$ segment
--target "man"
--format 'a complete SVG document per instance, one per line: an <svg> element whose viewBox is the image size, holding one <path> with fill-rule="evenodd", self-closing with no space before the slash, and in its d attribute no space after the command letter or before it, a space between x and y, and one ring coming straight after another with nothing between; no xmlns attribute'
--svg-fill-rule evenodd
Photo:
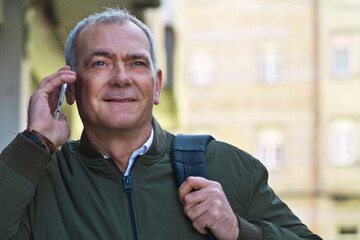
<svg viewBox="0 0 360 240"><path fill-rule="evenodd" d="M238 149L225 143L213 141L207 146L206 157L209 180L199 177L189 177L177 191L170 159L170 145L174 136L162 129L152 115L153 104L159 104L162 79L162 71L156 68L153 37L145 25L125 11L114 9L109 9L102 13L92 15L79 23L70 34L66 46L66 61L68 65L44 79L30 99L27 130L17 136L0 155L0 239L140 239L206 239L206 229L210 230L216 239L320 239L307 228L276 196L267 184L267 172L260 162ZM80 141L66 142L71 132L63 114L58 121L53 118L61 85L68 82L67 101L70 105L76 100L84 128ZM54 151L54 146L61 145L63 149Z"/></svg>

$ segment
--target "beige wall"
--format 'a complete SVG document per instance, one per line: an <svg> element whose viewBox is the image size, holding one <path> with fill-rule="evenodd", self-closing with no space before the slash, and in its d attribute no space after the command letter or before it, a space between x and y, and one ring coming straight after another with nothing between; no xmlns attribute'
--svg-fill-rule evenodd
<svg viewBox="0 0 360 240"><path fill-rule="evenodd" d="M336 167L329 164L329 137L330 125L335 118L346 116L355 121L360 136L359 76L360 70L360 24L359 3L355 1L318 1L320 8L314 9L316 1L304 0L281 1L269 0L228 0L224 1L184 0L174 0L175 9L173 25L177 34L176 85L175 92L177 103L180 127L172 130L176 132L197 133L210 133L219 140L229 142L256 156L257 135L261 129L272 128L279 129L284 135L284 163L278 168L270 169L270 183L280 196L309 227L325 239L344 239L338 235L341 227L356 227L360 230L358 215L360 207L358 178L360 169L358 162L352 167ZM353 51L357 53L352 64L357 67L355 73L351 78L344 81L334 81L330 76L331 69L330 36L340 31L355 33ZM263 84L259 81L258 62L258 53L269 46L279 50L282 60L281 80L275 84Z"/></svg>
<svg viewBox="0 0 360 240"><path fill-rule="evenodd" d="M321 56L320 81L321 90L320 109L320 140L321 180L321 188L327 201L321 213L323 217L324 225L329 226L323 230L329 238L327 239L340 239L335 237L340 227L356 227L359 232L360 226L360 197L360 188L358 184L360 173L359 161L360 111L360 96L359 94L360 84L360 7L358 1L331 1L327 0L322 2L320 37L321 39L321 47L320 52ZM354 132L356 139L356 159L354 163L349 166L335 166L331 162L332 152L332 148L330 144L331 130L331 124L340 119L348 120L354 124ZM336 77L333 72L333 51L336 46L345 47L349 47L351 56L350 58L351 72L348 76L342 77ZM355 239L360 239L360 236L358 232Z"/></svg>
<svg viewBox="0 0 360 240"><path fill-rule="evenodd" d="M307 0L300 4L286 4L276 1L267 4L263 1L214 1L210 4L203 1L184 1L181 8L182 13L181 22L179 26L180 45L185 76L179 80L185 82L186 90L182 93L180 101L187 105L180 111L187 117L182 120L183 131L194 132L211 132L217 139L229 142L255 155L255 145L256 135L259 128L275 126L283 131L286 143L285 156L285 162L280 169L271 172L270 182L280 193L297 192L309 194L315 186L312 172L313 150L315 146L313 142L314 110L312 63L311 57L313 48L310 4ZM278 84L261 84L258 78L257 63L258 50L267 45L278 47L283 57L282 75ZM203 85L195 84L191 80L203 77ZM208 75L198 77L196 71L208 71ZM201 66L202 61L207 62L208 66ZM200 69L195 68L198 63Z"/></svg>

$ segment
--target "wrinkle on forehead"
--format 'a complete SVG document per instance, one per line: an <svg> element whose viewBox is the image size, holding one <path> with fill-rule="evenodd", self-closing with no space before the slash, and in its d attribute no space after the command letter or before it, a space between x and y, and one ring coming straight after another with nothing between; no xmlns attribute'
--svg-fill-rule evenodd
<svg viewBox="0 0 360 240"><path fill-rule="evenodd" d="M137 34L141 32L141 34L137 36L137 38L141 36L148 41L146 41L146 42L147 47L146 47L149 54L151 60L152 60L151 51L151 44L145 32L139 27L134 23L130 21L124 21L123 23L117 22L112 22L106 23L102 22L98 23L94 23L90 24L83 29L78 36L78 38L76 42L76 55L78 55L79 48L80 48L79 44L86 44L88 37L88 35L85 39L83 35L90 31L95 31L95 34L97 31L101 31L101 28L96 28L102 25L106 26L110 26L113 25L121 27L127 25L131 27L126 30L126 34L130 36L134 34ZM105 51L107 51L106 48Z"/></svg>

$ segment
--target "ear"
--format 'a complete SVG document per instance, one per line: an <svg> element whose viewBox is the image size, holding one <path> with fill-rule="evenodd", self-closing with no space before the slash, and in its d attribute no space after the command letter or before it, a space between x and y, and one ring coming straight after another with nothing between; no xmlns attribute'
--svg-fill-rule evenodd
<svg viewBox="0 0 360 240"><path fill-rule="evenodd" d="M160 95L162 87L162 71L161 69L157 69L156 78L154 93L154 105L158 105L160 102Z"/></svg>
<svg viewBox="0 0 360 240"><path fill-rule="evenodd" d="M68 84L68 86L66 90L66 100L69 105L72 105L75 101L75 87L73 82L72 84Z"/></svg>

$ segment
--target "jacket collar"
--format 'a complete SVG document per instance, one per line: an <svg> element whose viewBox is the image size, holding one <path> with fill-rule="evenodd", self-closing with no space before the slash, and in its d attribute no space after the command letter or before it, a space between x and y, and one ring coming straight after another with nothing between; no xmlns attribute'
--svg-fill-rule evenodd
<svg viewBox="0 0 360 240"><path fill-rule="evenodd" d="M153 117L152 122L152 123L154 130L154 137L153 142L150 148L145 155L155 156L162 152L162 151L165 146L166 141L167 143L167 137L169 137L169 133L168 135L167 132L163 130L157 120ZM80 141L78 148L79 153L85 157L91 159L102 158L103 156L94 146L89 140L86 135L84 131L83 131L81 136Z"/></svg>

